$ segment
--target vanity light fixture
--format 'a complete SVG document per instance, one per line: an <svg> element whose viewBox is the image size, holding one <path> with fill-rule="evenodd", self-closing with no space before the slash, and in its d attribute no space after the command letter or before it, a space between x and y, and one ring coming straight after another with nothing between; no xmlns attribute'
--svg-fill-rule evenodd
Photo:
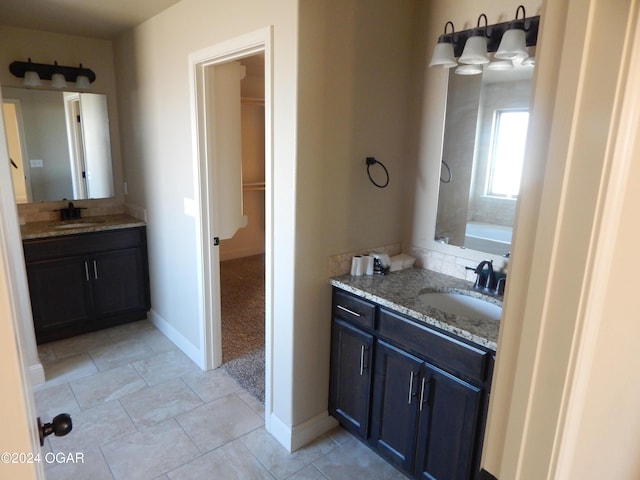
<svg viewBox="0 0 640 480"><path fill-rule="evenodd" d="M466 40L463 52L458 61L463 64L480 65L489 63L489 60L487 56L487 32L488 22L485 14L481 14L478 18L477 27L471 31L471 35ZM485 27L480 27L481 19L484 18Z"/></svg>
<svg viewBox="0 0 640 480"><path fill-rule="evenodd" d="M453 46L454 42L455 29L454 24L449 20L445 25L444 34L438 38L438 42L433 53L432 59L429 65L430 67L451 68L457 65ZM452 32L447 35L447 28L450 24Z"/></svg>
<svg viewBox="0 0 640 480"><path fill-rule="evenodd" d="M495 55L496 58L504 60L512 60L519 57L525 58L529 56L527 48L525 28L525 20L526 14L524 6L520 5L516 11L516 16L514 21L510 22L508 28L504 33L498 49ZM522 19L518 19L518 15L522 8Z"/></svg>
<svg viewBox="0 0 640 480"><path fill-rule="evenodd" d="M516 11L516 20L489 25L485 14L481 14L478 18L477 26L472 29L456 32L451 21L446 22L445 33L438 38L438 42L434 50L432 59L429 65L431 67L450 68L458 66L458 56L460 64L473 65L483 65L489 63L488 53L495 53L496 60L514 60L527 59L529 55L527 47L536 45L540 16L526 18L525 8L521 4ZM476 68L462 68L455 73L466 74L473 74L482 73ZM509 68L504 64L498 64L491 69ZM447 33L448 26L451 25L451 33ZM480 27L483 17L485 22L484 26ZM522 18L520 18L520 10L522 10Z"/></svg>
<svg viewBox="0 0 640 480"><path fill-rule="evenodd" d="M75 84L77 89L85 89L90 88L90 84L95 81L96 77L95 73L90 69L83 67L81 63L79 67L62 66L58 65L55 61L54 65L46 64L32 63L29 57L28 62L16 61L12 62L9 66L10 73L19 78L24 78L24 83L26 87L36 87L41 85L41 80L51 80L53 88L64 88L67 82Z"/></svg>

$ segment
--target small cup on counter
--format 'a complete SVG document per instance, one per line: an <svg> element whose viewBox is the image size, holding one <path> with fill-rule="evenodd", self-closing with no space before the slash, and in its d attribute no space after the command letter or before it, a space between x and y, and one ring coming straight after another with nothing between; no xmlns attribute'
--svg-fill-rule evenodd
<svg viewBox="0 0 640 480"><path fill-rule="evenodd" d="M350 274L353 276L359 276L363 275L364 271L364 266L363 257L360 255L356 255L352 257L351 269Z"/></svg>
<svg viewBox="0 0 640 480"><path fill-rule="evenodd" d="M368 255L362 255L363 266L363 270L365 275L373 275L374 273L374 257L370 255L366 254Z"/></svg>

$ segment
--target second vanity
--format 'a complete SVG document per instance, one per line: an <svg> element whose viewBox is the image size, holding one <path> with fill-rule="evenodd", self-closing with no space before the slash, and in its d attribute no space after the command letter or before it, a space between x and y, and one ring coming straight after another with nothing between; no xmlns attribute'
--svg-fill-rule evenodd
<svg viewBox="0 0 640 480"><path fill-rule="evenodd" d="M110 215L59 222L35 222L22 226L23 245L37 343L43 343L144 318L150 307L149 280L145 223L126 215Z"/></svg>
<svg viewBox="0 0 640 480"><path fill-rule="evenodd" d="M371 447L409 477L427 479L472 479L478 476L499 324L496 320L469 318L436 309L421 299L422 294L437 292L456 293L501 305L501 299L474 291L469 282L426 270L412 268L384 276L344 276L333 278L331 364L329 410L344 427Z"/></svg>

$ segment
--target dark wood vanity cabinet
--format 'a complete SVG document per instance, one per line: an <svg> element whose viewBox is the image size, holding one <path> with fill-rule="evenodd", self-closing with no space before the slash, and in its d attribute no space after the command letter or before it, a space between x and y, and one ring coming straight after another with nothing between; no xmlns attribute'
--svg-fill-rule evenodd
<svg viewBox="0 0 640 480"><path fill-rule="evenodd" d="M150 305L148 265L145 227L129 228L29 240L23 242L36 338L39 344L127 322L145 318Z"/></svg>
<svg viewBox="0 0 640 480"><path fill-rule="evenodd" d="M344 426L347 430L360 437L367 437L369 427L369 406L371 395L371 360L373 348L373 336L357 329L345 322L336 319L332 326L332 358L336 359L331 363L332 394L334 407L332 413Z"/></svg>
<svg viewBox="0 0 640 480"><path fill-rule="evenodd" d="M430 480L473 479L478 475L494 352L468 343L334 287L329 410L345 428L367 443L382 456L410 477Z"/></svg>

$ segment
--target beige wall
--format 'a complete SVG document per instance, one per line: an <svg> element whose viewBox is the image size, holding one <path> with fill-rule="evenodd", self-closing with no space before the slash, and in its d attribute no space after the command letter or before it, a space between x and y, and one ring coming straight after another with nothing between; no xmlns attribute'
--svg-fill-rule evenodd
<svg viewBox="0 0 640 480"><path fill-rule="evenodd" d="M194 199L194 162L189 73L189 54L257 30L273 26L274 118L274 141L273 190L275 236L273 257L278 267L274 272L275 293L279 300L273 308L276 351L291 351L288 331L292 320L292 269L295 166L294 140L291 133L296 131L297 9L295 0L282 0L267 3L250 0L222 3L205 0L184 0L118 38L115 43L115 54L118 77L119 107L125 162L124 176L129 188L128 202L147 209L152 317L173 331L184 349L197 352L202 346L196 242L197 236L195 219L183 213L184 198ZM290 364L281 366L275 358L273 413L286 425L292 426L292 396L287 394L290 389Z"/></svg>
<svg viewBox="0 0 640 480"><path fill-rule="evenodd" d="M630 291L629 272L635 269L630 239L638 229L628 225L629 206L636 203L637 170L631 167L637 159L637 126L638 70L636 66L637 40L633 48L627 43L637 30L638 12L636 1L571 0L545 3L534 93L531 134L527 155L534 160L525 170L523 196L518 210L515 249L511 262L512 283L507 295L498 348L498 354L483 465L499 478L638 478L639 469L635 447L640 430L636 406L640 400L637 369L638 353L627 339L636 337L637 327L633 314L639 306Z"/></svg>
<svg viewBox="0 0 640 480"><path fill-rule="evenodd" d="M272 24L274 33L274 253L274 326L274 412L287 426L301 425L319 415L326 415L328 382L330 322L330 288L328 284L328 256L348 250L398 242L401 236L400 216L404 159L404 128L414 1L398 5L380 1L301 2L299 15L296 1L260 2L247 0L221 6L200 0L186 0L120 37L116 43L116 59L125 163L125 178L129 186L129 201L147 209L153 310L196 346L199 341L194 248L195 221L182 213L183 198L194 197L187 56L191 52ZM373 154L387 165L391 174L390 187L384 190L377 189L366 179L365 157Z"/></svg>
<svg viewBox="0 0 640 480"><path fill-rule="evenodd" d="M330 289L328 283L328 257L333 254L400 242L402 232L403 175L407 161L405 146L413 19L417 1L391 2L383 0L333 0L325 2L302 1L300 14L299 91L297 134L297 167L295 277L295 306L293 376L296 400L295 423L327 410L330 325ZM366 156L374 156L388 167L391 179L388 188L378 189L367 178L365 160Z"/></svg>

